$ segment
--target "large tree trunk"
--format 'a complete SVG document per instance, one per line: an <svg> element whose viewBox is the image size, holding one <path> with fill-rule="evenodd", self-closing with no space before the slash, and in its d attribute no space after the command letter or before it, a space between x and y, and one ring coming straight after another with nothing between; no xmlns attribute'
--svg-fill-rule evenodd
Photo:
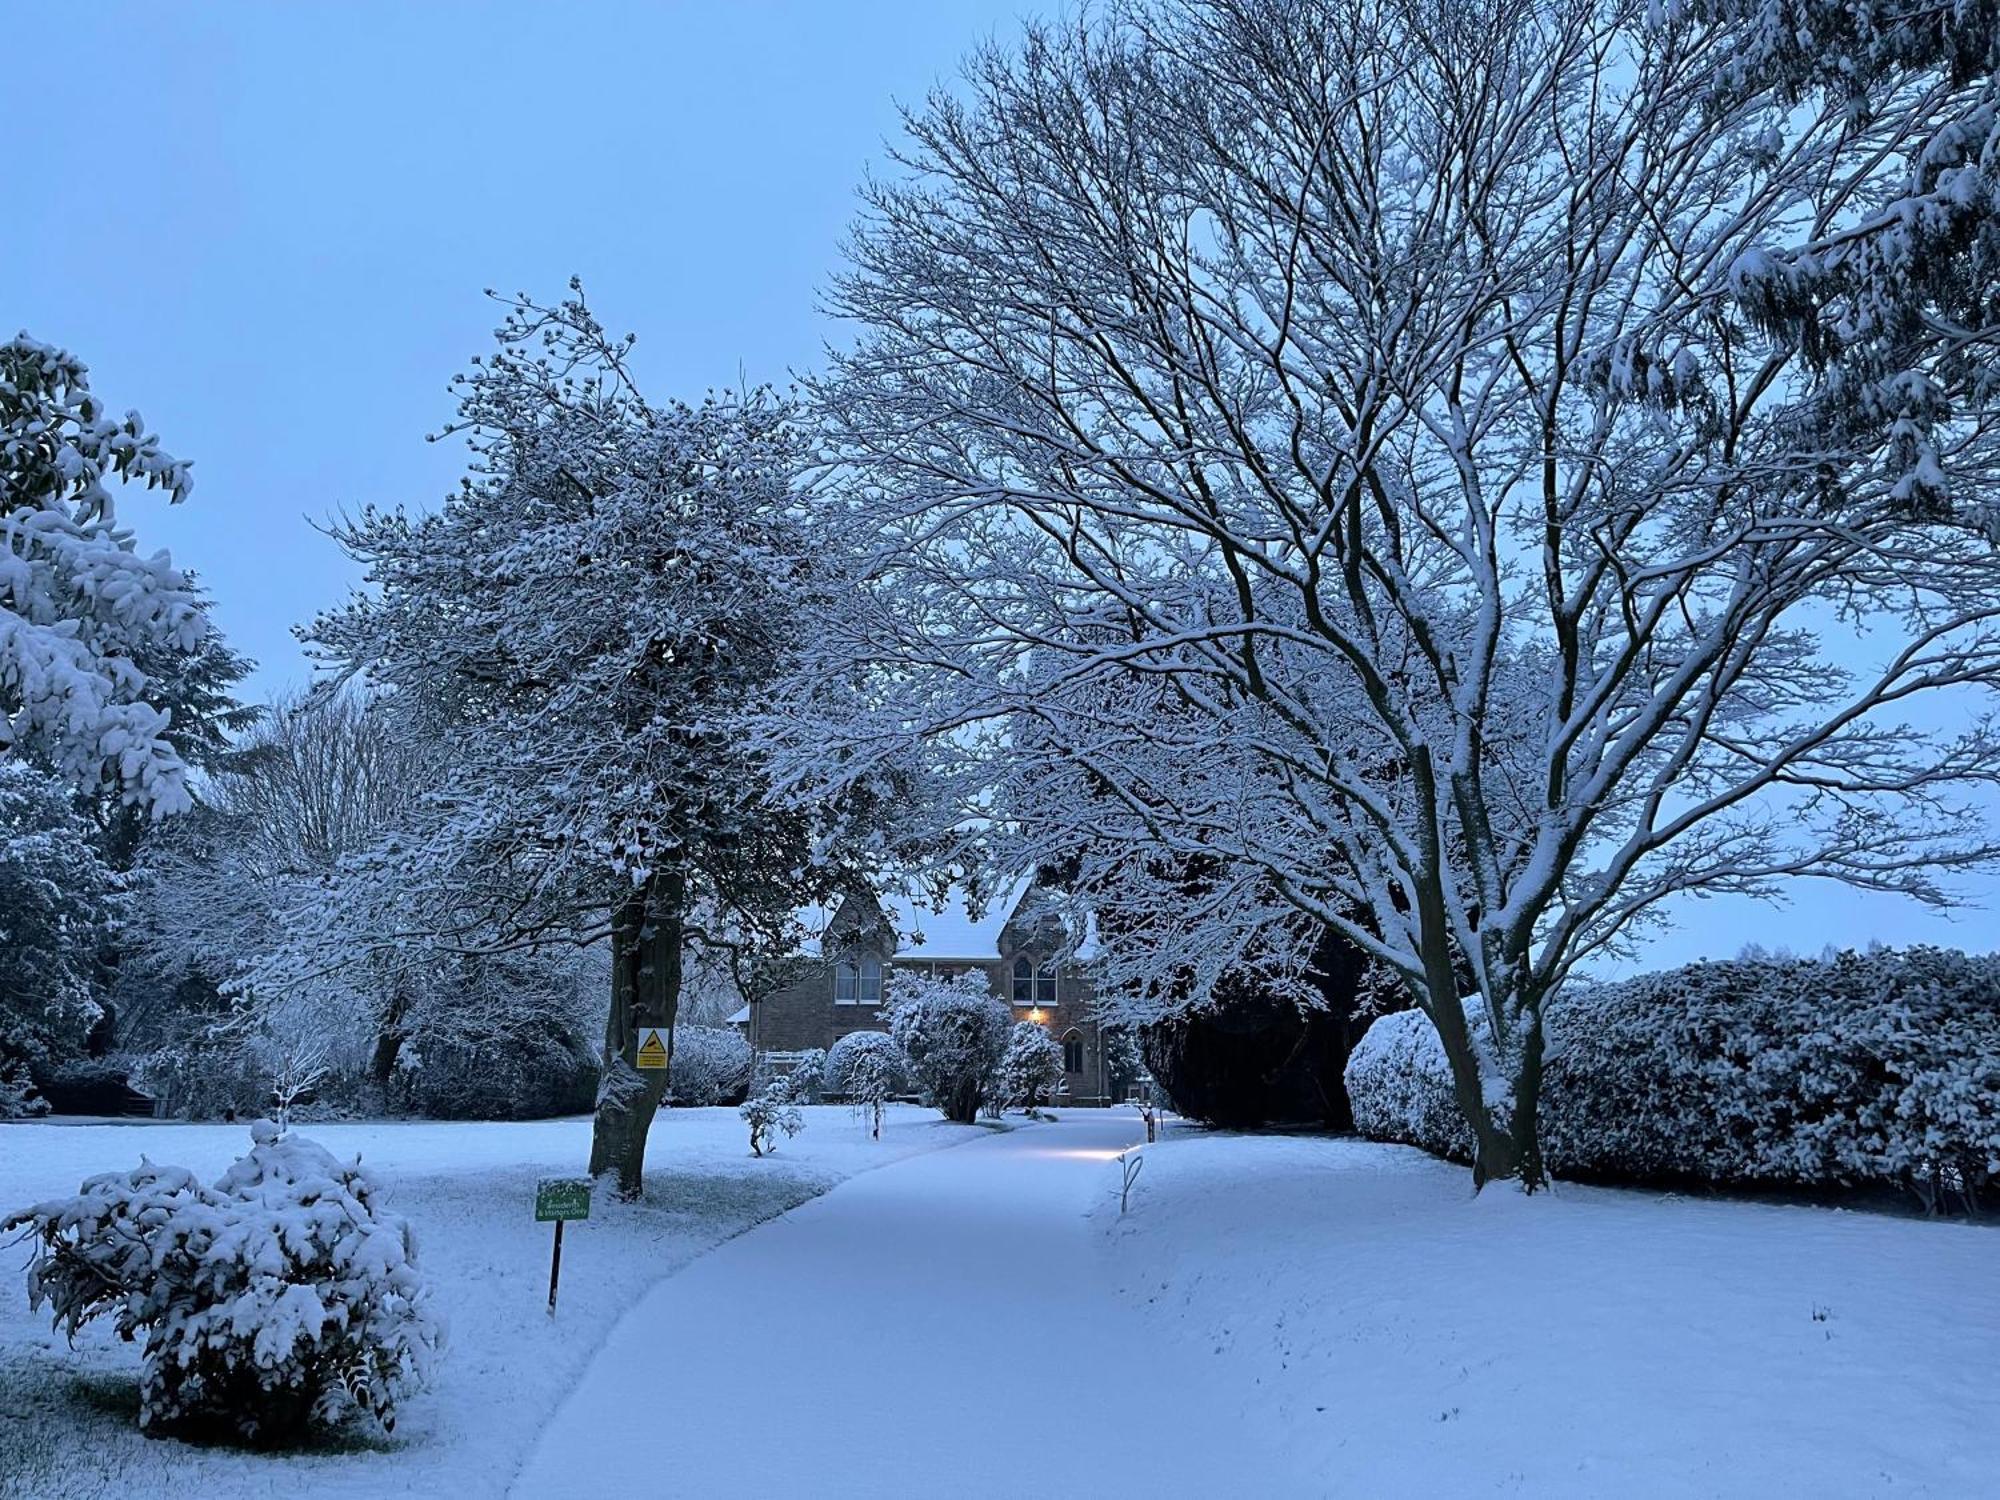
<svg viewBox="0 0 2000 1500"><path fill-rule="evenodd" d="M1518 1048L1494 1046L1488 1052L1499 1063L1518 1058L1504 1098L1488 1101L1487 1083L1465 1015L1449 945L1441 939L1430 942L1427 932L1443 932L1441 902L1436 926L1427 928L1426 947L1427 991L1420 996L1438 1034L1452 1073L1454 1096L1471 1129L1474 1141L1473 1175L1476 1192L1492 1181L1518 1180L1525 1192L1533 1193L1547 1185L1538 1137L1538 1113L1543 1045L1540 1001L1522 1007Z"/></svg>
<svg viewBox="0 0 2000 1500"><path fill-rule="evenodd" d="M667 1086L669 1069L639 1070L635 1063L640 1029L658 1026L668 1038L669 1062L682 973L686 880L679 868L670 867L621 897L613 913L611 997L594 1123L590 1170L593 1176L615 1171L617 1196L630 1200L641 1195L645 1152L649 1130Z"/></svg>

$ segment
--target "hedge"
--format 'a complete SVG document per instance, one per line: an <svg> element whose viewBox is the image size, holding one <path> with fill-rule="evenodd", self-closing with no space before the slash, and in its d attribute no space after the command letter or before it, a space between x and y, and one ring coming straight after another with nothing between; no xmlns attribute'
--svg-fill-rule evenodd
<svg viewBox="0 0 2000 1500"><path fill-rule="evenodd" d="M2000 958L1919 948L1842 954L1830 959L1703 963L1617 983L1574 985L1550 1001L1545 1022L1548 1042L1540 1125L1545 1160L1556 1175L1640 1183L1827 1189L1892 1187L1912 1192L1933 1210L1951 1201L1973 1206L2000 1176ZM1471 1136L1454 1104L1442 1050L1428 1018L1412 1011L1378 1019L1354 1054L1345 1075L1360 1133L1469 1160Z"/></svg>

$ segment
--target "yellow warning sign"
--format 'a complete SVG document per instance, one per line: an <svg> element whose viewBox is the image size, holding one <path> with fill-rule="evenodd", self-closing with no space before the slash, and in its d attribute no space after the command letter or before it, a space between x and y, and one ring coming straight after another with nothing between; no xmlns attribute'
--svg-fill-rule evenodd
<svg viewBox="0 0 2000 1500"><path fill-rule="evenodd" d="M636 1066L641 1069L666 1069L669 1065L669 1052L665 1036L659 1028L648 1027L641 1030L636 1056Z"/></svg>

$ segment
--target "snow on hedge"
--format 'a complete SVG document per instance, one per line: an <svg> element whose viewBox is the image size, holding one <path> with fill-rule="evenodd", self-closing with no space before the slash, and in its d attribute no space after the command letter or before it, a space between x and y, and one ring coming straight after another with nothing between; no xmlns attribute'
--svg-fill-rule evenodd
<svg viewBox="0 0 2000 1500"><path fill-rule="evenodd" d="M1913 1191L1929 1205L1974 1199L2000 1178L2000 959L1931 948L1840 955L1832 959L1704 963L1614 984L1574 986L1551 1002L1540 1130L1547 1161L1557 1173L1641 1181L1820 1187L1892 1186ZM1470 1151L1470 1136L1454 1104L1441 1046L1427 1017L1412 1011L1378 1019L1351 1057L1346 1075L1358 1130L1373 1138L1408 1142L1462 1160Z"/></svg>
<svg viewBox="0 0 2000 1500"><path fill-rule="evenodd" d="M741 1097L749 1085L753 1058L748 1041L733 1028L690 1025L675 1026L667 1098L677 1106L707 1106L729 1102Z"/></svg>
<svg viewBox="0 0 2000 1500"><path fill-rule="evenodd" d="M207 1187L187 1168L151 1164L89 1178L75 1196L48 1200L7 1219L5 1229L23 1228L36 1245L28 1284L33 1307L49 1306L56 1326L72 1338L85 1323L109 1314L122 1338L144 1340L140 1421L147 1428L226 1428L263 1445L294 1440L312 1425L330 1426L360 1412L392 1431L399 1401L428 1383L442 1338L407 1223L380 1210L378 1184L358 1163L341 1163L319 1145L259 1120L250 1151Z"/></svg>

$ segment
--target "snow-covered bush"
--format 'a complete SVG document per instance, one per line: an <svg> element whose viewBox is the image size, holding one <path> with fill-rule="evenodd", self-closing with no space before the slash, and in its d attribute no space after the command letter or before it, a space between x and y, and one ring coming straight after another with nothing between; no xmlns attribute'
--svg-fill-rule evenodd
<svg viewBox="0 0 2000 1500"><path fill-rule="evenodd" d="M1550 1005L1540 1129L1548 1163L1558 1173L1631 1181L1822 1187L1894 1186L1914 1192L1929 1205L1974 1200L2000 1177L2000 959L1920 947L1808 960L1710 962L1609 985L1573 986ZM1471 1145L1454 1106L1441 1051L1425 1018L1413 1014L1384 1017L1373 1026L1347 1071L1362 1133L1464 1157Z"/></svg>
<svg viewBox="0 0 2000 1500"><path fill-rule="evenodd" d="M733 1028L689 1025L675 1027L667 1100L676 1105L701 1106L735 1102L742 1098L749 1083L753 1057L747 1040Z"/></svg>
<svg viewBox="0 0 2000 1500"><path fill-rule="evenodd" d="M1000 1110L1017 1105L1032 1110L1051 1099L1065 1080L1063 1048L1040 1023L1023 1020L1014 1025L992 1085L992 1101Z"/></svg>
<svg viewBox="0 0 2000 1500"><path fill-rule="evenodd" d="M1470 1128L1454 1097L1448 1065L1433 1023L1422 1011L1406 1010L1378 1017L1349 1057L1344 1075L1357 1131L1368 1138L1409 1143L1459 1161L1470 1160L1473 1142Z"/></svg>
<svg viewBox="0 0 2000 1500"><path fill-rule="evenodd" d="M1012 1024L1007 1006L991 994L986 977L977 971L946 980L914 975L896 977L893 999L886 1012L892 1033L929 1099L949 1120L972 1124L1006 1049Z"/></svg>
<svg viewBox="0 0 2000 1500"><path fill-rule="evenodd" d="M796 1136L804 1127L804 1119L797 1102L798 1096L789 1077L776 1077L765 1082L741 1107L739 1113L749 1126L751 1154L759 1157L775 1150L777 1133L781 1131L788 1137Z"/></svg>
<svg viewBox="0 0 2000 1500"><path fill-rule="evenodd" d="M24 1118L45 1113L48 1106L35 1090L25 1065L17 1061L0 1060L0 1120Z"/></svg>
<svg viewBox="0 0 2000 1500"><path fill-rule="evenodd" d="M70 1335L97 1316L110 1315L123 1338L144 1340L140 1425L152 1430L228 1430L262 1445L280 1443L361 1412L392 1430L399 1402L428 1382L441 1338L407 1223L381 1210L379 1184L356 1163L341 1163L317 1144L261 1120L252 1128L253 1148L209 1187L184 1168L154 1165L93 1177L72 1197L44 1202L9 1218L4 1228L23 1227L36 1246L28 1277L31 1303L50 1306L55 1325Z"/></svg>
<svg viewBox="0 0 2000 1500"><path fill-rule="evenodd" d="M905 1086L909 1064L896 1040L887 1033L861 1029L839 1038L827 1054L825 1081L828 1091L845 1097L858 1116L871 1124L871 1136L879 1139L886 1102Z"/></svg>

